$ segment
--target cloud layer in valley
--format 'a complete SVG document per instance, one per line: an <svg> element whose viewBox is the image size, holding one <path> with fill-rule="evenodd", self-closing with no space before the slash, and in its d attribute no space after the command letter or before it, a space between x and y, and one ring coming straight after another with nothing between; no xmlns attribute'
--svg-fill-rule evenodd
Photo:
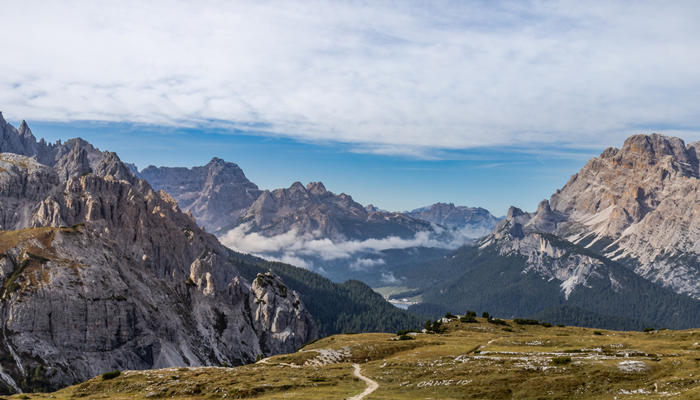
<svg viewBox="0 0 700 400"><path fill-rule="evenodd" d="M334 241L328 238L317 238L310 234L299 234L295 229L282 234L268 237L255 232L249 233L246 223L238 226L219 237L220 242L236 251L252 254L292 264L304 268L313 269L313 260L333 261L338 260L347 260L349 267L354 270L366 270L386 264L383 259L375 257L367 257L368 253L378 255L382 250L424 247L454 249L464 244L476 236L471 236L463 231L438 231L437 235L428 231L417 232L412 238L402 238L395 236L375 239Z"/></svg>
<svg viewBox="0 0 700 400"><path fill-rule="evenodd" d="M589 146L619 142L630 133L654 129L696 140L700 124L700 9L695 1L658 2L492 1L382 2L295 1L279 2L68 1L63 2L27 1L3 3L2 51L7 60L0 64L0 106L9 118L64 121L79 120L124 121L166 125L222 126L313 141L333 141L353 144L358 151L385 154L423 155L425 148L457 149L477 146L557 143L572 146Z"/></svg>

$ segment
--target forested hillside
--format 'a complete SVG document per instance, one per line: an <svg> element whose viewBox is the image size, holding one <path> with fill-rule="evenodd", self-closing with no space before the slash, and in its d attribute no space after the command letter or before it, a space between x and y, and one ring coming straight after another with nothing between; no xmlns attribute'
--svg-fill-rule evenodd
<svg viewBox="0 0 700 400"><path fill-rule="evenodd" d="M253 277L259 272L271 271L280 276L288 287L299 292L306 307L319 324L321 337L338 333L361 332L390 332L402 329L417 328L422 325L421 319L414 315L391 305L364 283L352 280L339 284L310 271L283 263L266 261L252 256L231 252L231 261L237 263L243 275Z"/></svg>

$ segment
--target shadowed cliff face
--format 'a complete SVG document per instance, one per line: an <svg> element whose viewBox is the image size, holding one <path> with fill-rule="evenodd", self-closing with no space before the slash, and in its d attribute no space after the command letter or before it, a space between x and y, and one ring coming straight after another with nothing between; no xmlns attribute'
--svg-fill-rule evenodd
<svg viewBox="0 0 700 400"><path fill-rule="evenodd" d="M154 368L189 365L234 365L253 361L260 355L288 352L317 337L317 327L295 291L288 290L277 276L261 274L251 282L242 277L237 266L241 264L215 237L202 231L191 216L183 213L169 194L154 191L146 182L133 175L114 153L101 152L80 139L49 146L15 137L20 133L4 123L0 129L16 139L2 150L24 151L36 158L6 153L0 154L0 250L0 278L3 282L0 321L3 327L0 346L2 379L6 387L53 388L89 378L107 370ZM36 160L38 154L48 154L43 165Z"/></svg>

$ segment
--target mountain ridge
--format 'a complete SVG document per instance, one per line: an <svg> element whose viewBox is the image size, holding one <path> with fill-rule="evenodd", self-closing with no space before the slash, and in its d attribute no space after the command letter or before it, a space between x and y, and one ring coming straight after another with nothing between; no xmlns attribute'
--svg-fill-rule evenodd
<svg viewBox="0 0 700 400"><path fill-rule="evenodd" d="M548 200L541 201L536 211L529 214L513 206L491 234L477 242L476 246L463 248L442 259L407 268L404 275L408 278L401 283L413 288L422 281L421 290L409 291L410 297L420 294L424 304L411 307L430 314L458 304L485 307L502 313L515 310L524 315L533 315L544 311L543 306L569 305L603 315L633 318L671 327L696 327L700 308L697 296L700 266L696 250L700 233L698 218L700 202L696 143L685 145L682 140L655 134L631 136L620 149L610 148L591 160ZM432 267L440 269L447 277L443 280L422 276L419 270ZM499 284L488 284L482 280L494 271L502 271ZM474 293L465 293L467 286Z"/></svg>

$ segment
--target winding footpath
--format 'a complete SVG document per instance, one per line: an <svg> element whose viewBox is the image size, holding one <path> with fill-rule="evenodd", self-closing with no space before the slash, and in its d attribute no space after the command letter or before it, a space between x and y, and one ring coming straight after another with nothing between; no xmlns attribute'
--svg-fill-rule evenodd
<svg viewBox="0 0 700 400"><path fill-rule="evenodd" d="M377 382L363 375L362 376L360 365L356 363L353 364L354 370L354 375L365 382L367 384L367 388L363 392L358 395L349 398L346 400L361 400L376 390L379 386Z"/></svg>

